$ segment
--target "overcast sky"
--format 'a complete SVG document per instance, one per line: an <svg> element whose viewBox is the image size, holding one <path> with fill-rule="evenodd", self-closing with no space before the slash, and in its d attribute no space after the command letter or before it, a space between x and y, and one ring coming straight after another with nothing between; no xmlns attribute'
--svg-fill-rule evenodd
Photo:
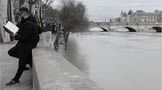
<svg viewBox="0 0 162 90"><path fill-rule="evenodd" d="M120 16L121 11L126 11L127 13L130 9L134 11L135 12L137 10L144 10L148 12L152 12L157 9L158 10L162 10L162 0L76 0L78 1L82 1L84 5L85 5L87 9L87 13L90 20L97 21L102 21L109 20L111 18L115 18ZM58 2L53 2L56 3Z"/></svg>

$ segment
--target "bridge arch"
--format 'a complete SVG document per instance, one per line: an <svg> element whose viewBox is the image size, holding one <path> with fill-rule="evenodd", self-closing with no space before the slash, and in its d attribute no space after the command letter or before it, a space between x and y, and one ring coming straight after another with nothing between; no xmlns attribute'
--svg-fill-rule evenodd
<svg viewBox="0 0 162 90"><path fill-rule="evenodd" d="M98 27L101 28L104 32L108 32L108 30L102 27Z"/></svg>
<svg viewBox="0 0 162 90"><path fill-rule="evenodd" d="M108 32L108 30L106 28L102 27L88 27L90 28L88 29L94 31L92 30L98 28L102 30L104 31L102 32ZM99 31L101 30L96 30Z"/></svg>
<svg viewBox="0 0 162 90"><path fill-rule="evenodd" d="M130 27L124 27L126 28L130 31L128 32L137 32L134 28Z"/></svg>
<svg viewBox="0 0 162 90"><path fill-rule="evenodd" d="M120 27L115 30L117 32L128 32L130 31L126 28L124 27Z"/></svg>
<svg viewBox="0 0 162 90"><path fill-rule="evenodd" d="M152 27L152 29L156 30L156 32L162 32L162 27L160 27L154 26L156 27Z"/></svg>

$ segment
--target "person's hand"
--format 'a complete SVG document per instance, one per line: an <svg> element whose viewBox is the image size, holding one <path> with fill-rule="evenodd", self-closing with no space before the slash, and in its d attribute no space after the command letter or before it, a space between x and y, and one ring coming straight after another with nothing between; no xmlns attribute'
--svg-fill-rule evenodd
<svg viewBox="0 0 162 90"><path fill-rule="evenodd" d="M17 40L21 38L21 35L16 32L15 35L15 39Z"/></svg>
<svg viewBox="0 0 162 90"><path fill-rule="evenodd" d="M16 36L12 33L13 34L9 34L13 37Z"/></svg>
<svg viewBox="0 0 162 90"><path fill-rule="evenodd" d="M14 40L15 39L15 35L14 34L10 34L11 38Z"/></svg>
<svg viewBox="0 0 162 90"><path fill-rule="evenodd" d="M17 33L16 31L15 36L19 34Z"/></svg>

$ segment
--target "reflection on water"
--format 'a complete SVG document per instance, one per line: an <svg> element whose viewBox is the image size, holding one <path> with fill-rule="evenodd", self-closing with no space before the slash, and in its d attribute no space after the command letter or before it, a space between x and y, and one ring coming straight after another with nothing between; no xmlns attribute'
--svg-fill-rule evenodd
<svg viewBox="0 0 162 90"><path fill-rule="evenodd" d="M68 45L69 46L72 48L70 48L68 47L66 53L66 58L73 64L82 71L83 71L88 74L88 67L86 62L84 61L86 60L84 56L84 54L83 56L80 52L79 54L77 43L75 40L76 39L71 38L68 42L69 42Z"/></svg>
<svg viewBox="0 0 162 90"><path fill-rule="evenodd" d="M126 32L88 32L90 33L77 34L73 34L71 35L68 43L67 52L66 51L68 60L86 74L93 80L101 86L105 88L105 90L161 90L161 37L161 33L144 33L132 32L134 33Z"/></svg>

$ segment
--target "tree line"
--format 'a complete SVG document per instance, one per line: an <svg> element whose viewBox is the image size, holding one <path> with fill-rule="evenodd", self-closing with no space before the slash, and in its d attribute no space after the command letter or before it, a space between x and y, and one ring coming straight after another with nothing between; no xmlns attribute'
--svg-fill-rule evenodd
<svg viewBox="0 0 162 90"><path fill-rule="evenodd" d="M86 9L85 5L83 3L75 1L76 0L62 0L61 3L61 7L58 9L56 9L52 8L50 4L54 1L50 0L52 1L49 0L45 0L47 1L42 5L43 15L43 19L49 21L50 21L51 18L55 23L61 23L63 30L63 34L65 41L65 47L66 49L66 45L68 41L68 38L70 34L70 32L84 32L88 30L87 28L88 28L89 21L87 16Z"/></svg>
<svg viewBox="0 0 162 90"><path fill-rule="evenodd" d="M38 9L34 11L37 13L35 13L38 18L38 22L43 26L43 21L48 20L46 21L51 20L56 23L61 23L62 26L65 34L65 37L68 38L70 32L82 32L87 30L88 24L88 18L86 12L86 8L84 4L75 0L61 0L60 8L56 9L52 7L52 2L53 4L54 0L6 0L8 1L7 6L7 17L8 17L6 21L11 20L9 21L17 22L17 20L16 18L18 14L16 13L18 10L24 3L25 2L29 3L29 8L32 12L32 7L34 7ZM13 4L9 3L12 1Z"/></svg>
<svg viewBox="0 0 162 90"><path fill-rule="evenodd" d="M86 12L86 8L84 4L80 2L78 2L74 0L62 0L61 3L61 7L59 9L55 9L51 7L52 0L50 1L51 0L46 0L46 4L45 2L42 6L43 19L45 19L43 20L50 19L54 20L54 22L59 22L61 23L63 27L66 32L81 32L86 31L86 30L88 26L88 18Z"/></svg>

